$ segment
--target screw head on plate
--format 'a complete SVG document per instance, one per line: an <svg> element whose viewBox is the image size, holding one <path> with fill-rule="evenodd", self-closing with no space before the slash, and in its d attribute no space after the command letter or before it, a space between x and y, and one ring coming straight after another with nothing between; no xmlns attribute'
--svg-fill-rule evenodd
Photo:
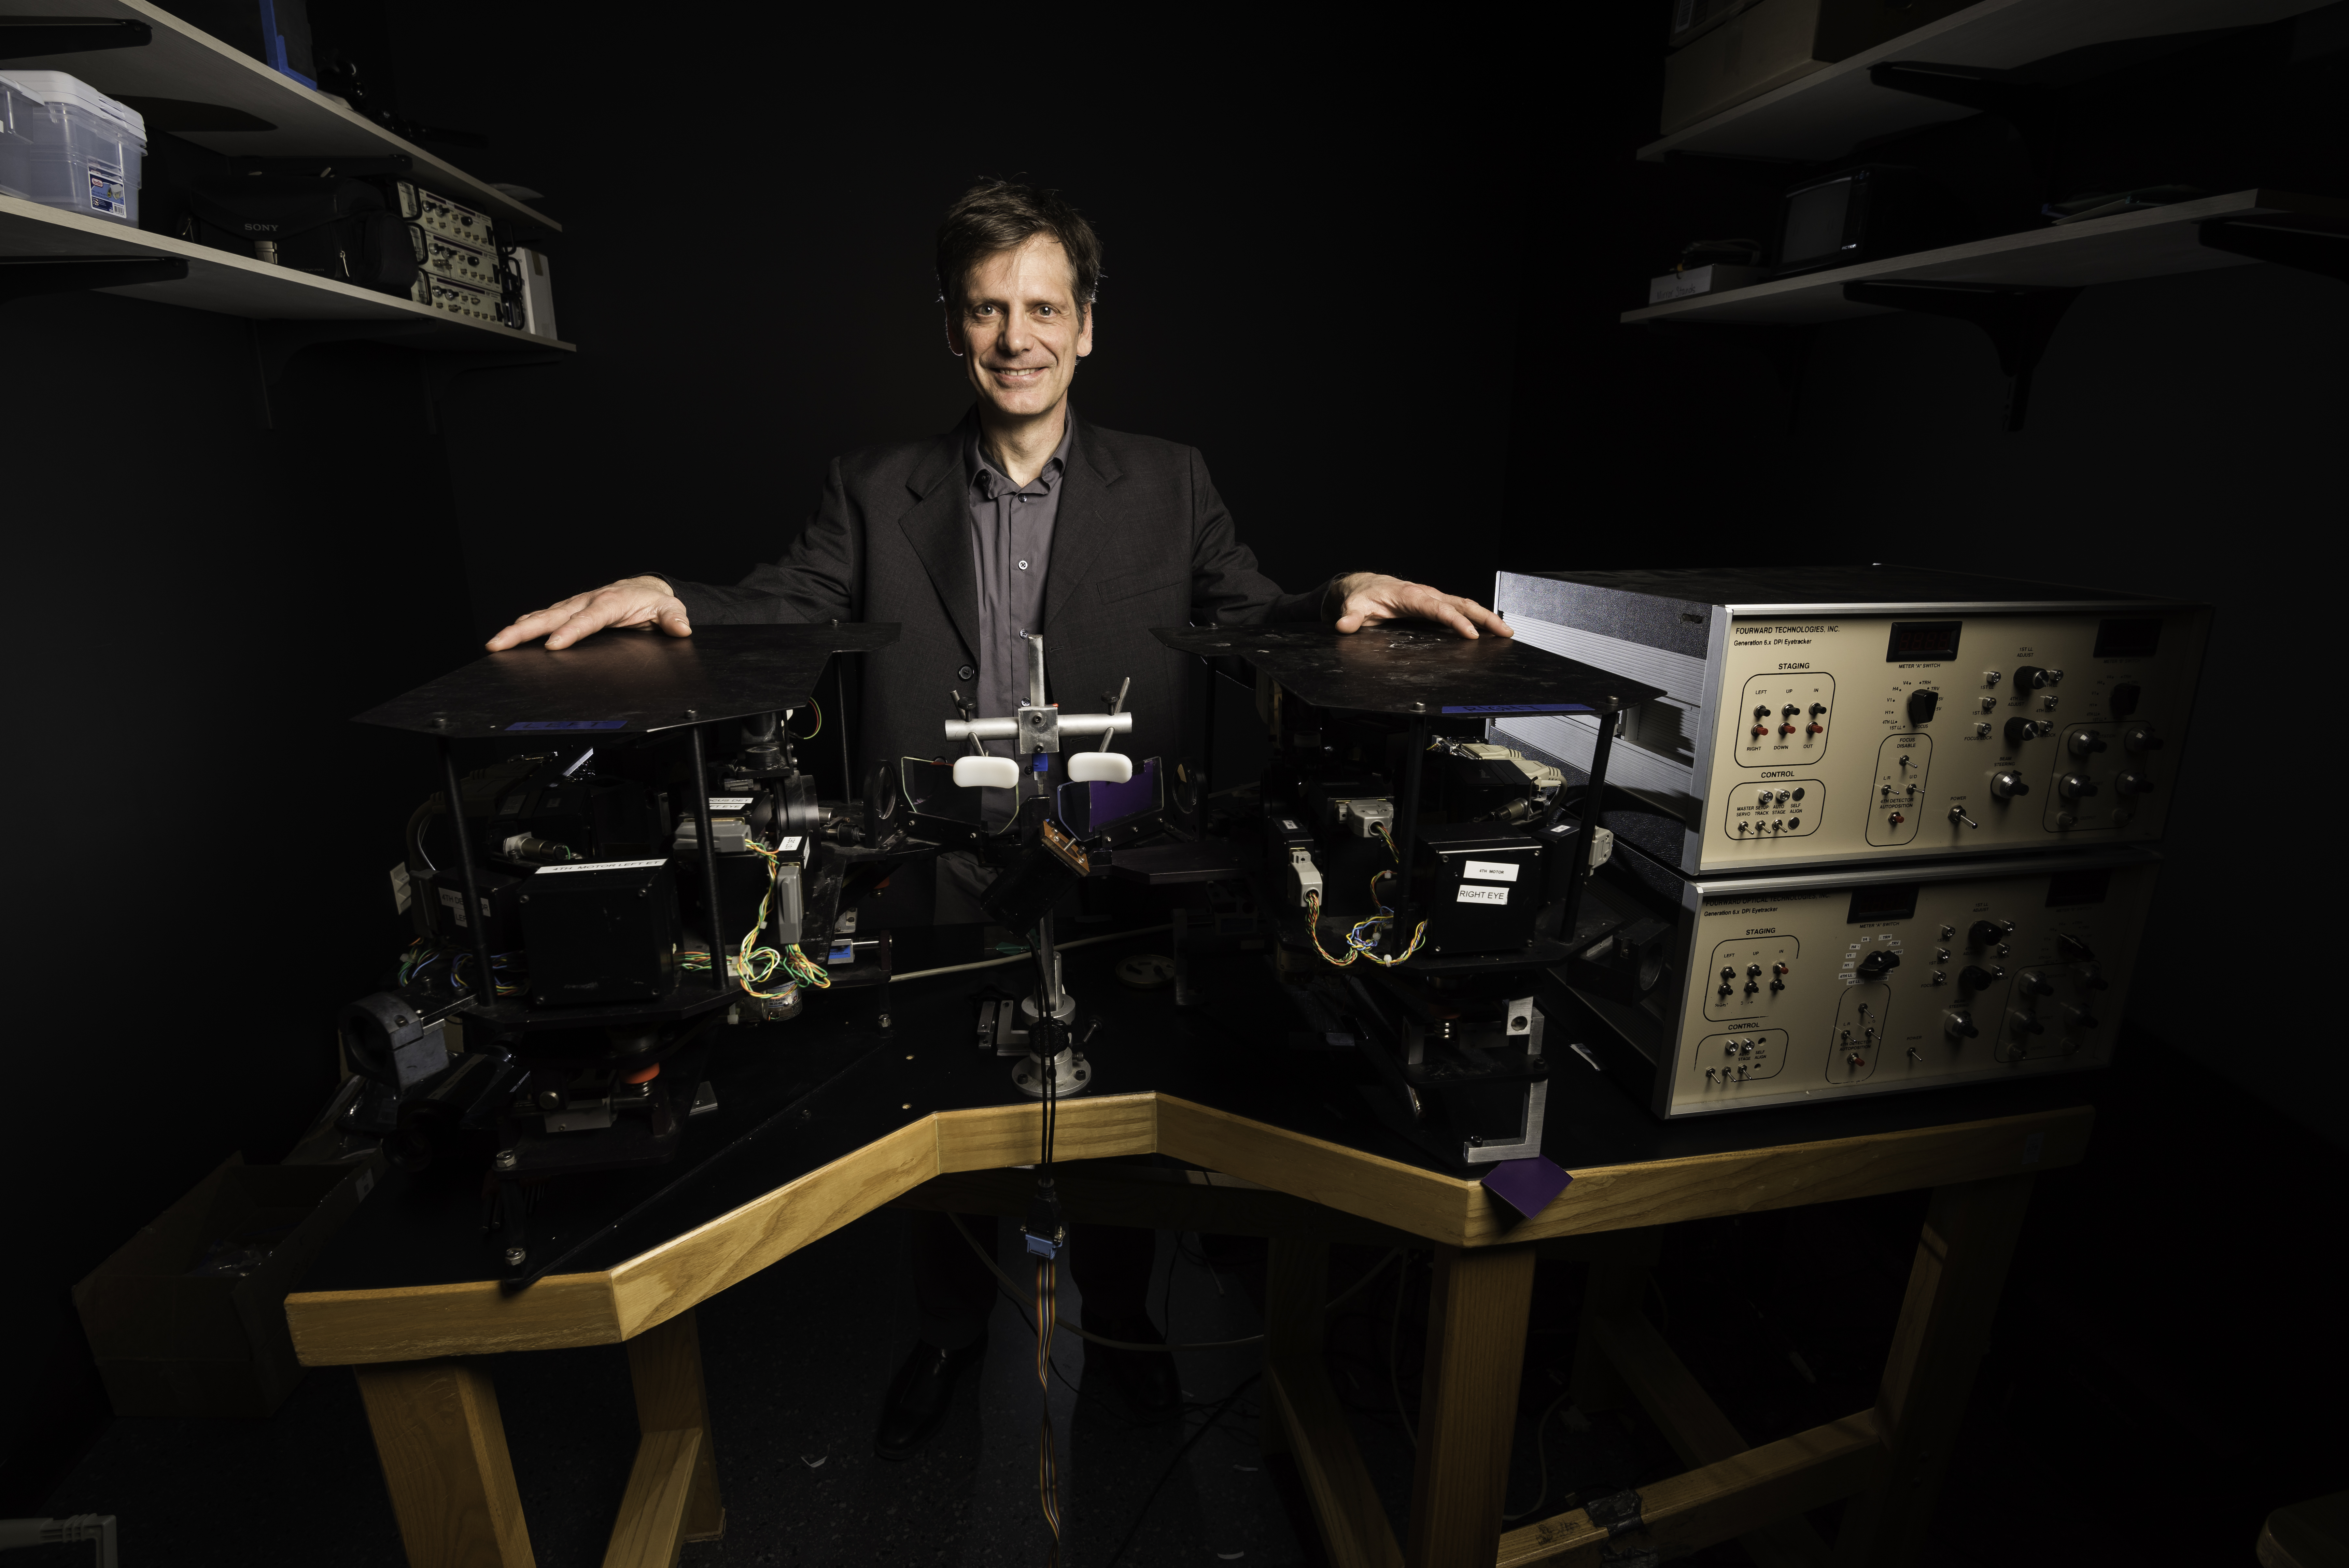
<svg viewBox="0 0 2349 1568"><path fill-rule="evenodd" d="M521 1248L508 1248L503 1254L503 1261L509 1267L519 1267L524 1261L527 1255L526 1251Z"/></svg>

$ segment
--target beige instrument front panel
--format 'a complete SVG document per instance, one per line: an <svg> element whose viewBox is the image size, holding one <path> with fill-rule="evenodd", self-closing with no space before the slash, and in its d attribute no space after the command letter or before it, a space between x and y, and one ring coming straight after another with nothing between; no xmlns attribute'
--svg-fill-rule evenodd
<svg viewBox="0 0 2349 1568"><path fill-rule="evenodd" d="M2108 1059L2158 867L2136 863L2116 867L1919 882L1912 913L1853 922L1855 888L1709 898L1696 916L1670 1091L1671 1114L1693 1114L2101 1065ZM1899 901L1905 888L1858 889L1865 898Z"/></svg>
<svg viewBox="0 0 2349 1568"><path fill-rule="evenodd" d="M2199 610L2113 615L2086 612L1738 617L1732 624L1715 728L1701 869L1753 868L1826 858L1920 856L2151 841L2159 837L2204 637ZM1955 659L1888 659L1895 624L1961 622ZM2096 653L2100 627L2106 620L2159 621L2154 650Z"/></svg>

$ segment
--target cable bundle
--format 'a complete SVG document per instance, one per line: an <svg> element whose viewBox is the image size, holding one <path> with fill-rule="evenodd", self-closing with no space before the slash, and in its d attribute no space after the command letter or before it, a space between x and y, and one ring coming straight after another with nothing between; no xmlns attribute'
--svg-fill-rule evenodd
<svg viewBox="0 0 2349 1568"><path fill-rule="evenodd" d="M1379 912L1353 924L1346 933L1347 951L1341 958L1330 955L1319 941L1319 928L1321 897L1319 889L1309 890L1306 896L1306 914L1309 939L1318 955L1337 968L1349 966L1360 957L1383 967L1392 967L1406 961L1419 950L1426 937L1427 920L1419 920L1408 947L1392 959L1377 952L1377 929L1392 920L1396 913L1379 898L1379 880L1393 873L1381 870L1371 877L1370 897ZM1371 827L1399 862L1401 857L1386 824L1375 823Z"/></svg>

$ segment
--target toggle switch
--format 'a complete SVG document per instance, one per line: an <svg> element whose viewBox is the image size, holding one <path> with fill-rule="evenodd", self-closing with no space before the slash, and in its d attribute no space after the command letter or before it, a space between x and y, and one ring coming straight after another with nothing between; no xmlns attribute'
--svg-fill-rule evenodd
<svg viewBox="0 0 2349 1568"><path fill-rule="evenodd" d="M1965 814L1962 806L1953 805L1950 810L1950 819L1954 823L1961 823L1970 827L1978 828L1980 825Z"/></svg>

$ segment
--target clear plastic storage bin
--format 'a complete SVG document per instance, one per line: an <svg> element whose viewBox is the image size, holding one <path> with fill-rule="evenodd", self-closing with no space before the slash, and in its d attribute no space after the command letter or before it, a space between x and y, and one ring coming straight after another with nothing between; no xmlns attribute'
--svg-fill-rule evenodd
<svg viewBox="0 0 2349 1568"><path fill-rule="evenodd" d="M147 139L141 115L63 71L15 70L5 79L7 133L0 138L0 187L37 203L137 226L139 187Z"/></svg>

